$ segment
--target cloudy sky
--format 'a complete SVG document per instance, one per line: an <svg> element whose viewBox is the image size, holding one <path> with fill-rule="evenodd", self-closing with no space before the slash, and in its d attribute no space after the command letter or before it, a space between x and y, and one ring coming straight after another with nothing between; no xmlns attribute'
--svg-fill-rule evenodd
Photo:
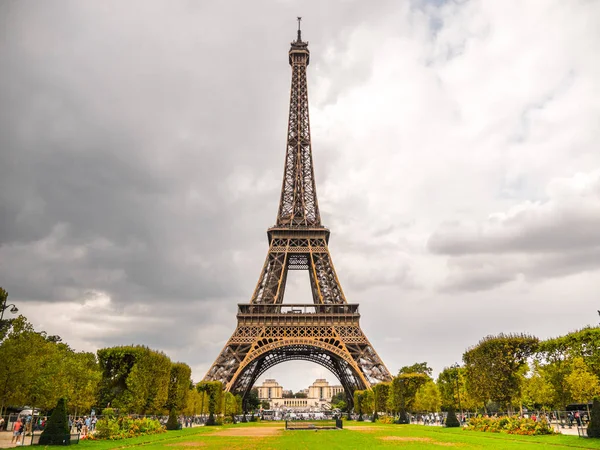
<svg viewBox="0 0 600 450"><path fill-rule="evenodd" d="M527 332L545 338L598 322L600 269L600 4L598 0L253 2L137 1L4 1L0 3L0 257L0 284L36 328L59 334L78 351L131 343L148 345L192 366L194 380L201 379L234 329L236 304L249 301L267 251L266 229L274 223L283 168L290 78L287 53L295 32L297 14L303 16L303 37L310 42L309 90L317 186L323 221L332 231L330 250L348 300L361 305L362 327L390 370L425 360L437 371L460 360L464 349L490 333ZM329 372L310 363L285 363L266 373L296 391ZM307 273L293 272L285 299L310 302Z"/></svg>

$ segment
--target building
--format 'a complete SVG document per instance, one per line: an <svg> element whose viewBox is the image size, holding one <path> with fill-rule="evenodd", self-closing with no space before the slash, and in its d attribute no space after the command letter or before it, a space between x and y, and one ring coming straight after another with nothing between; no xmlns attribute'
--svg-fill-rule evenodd
<svg viewBox="0 0 600 450"><path fill-rule="evenodd" d="M258 393L259 399L269 401L271 409L282 410L320 411L330 409L331 400L334 395L340 392L344 392L343 386L339 385L330 386L326 379L317 379L308 389L304 389L298 392L307 394L307 398L283 398L283 393L288 391L284 391L277 381L273 379L266 379L261 386L258 386Z"/></svg>
<svg viewBox="0 0 600 450"><path fill-rule="evenodd" d="M330 386L326 379L318 379L308 388L307 397L310 398L317 398L321 400L326 400L329 402L331 402L332 397L336 394L340 392L344 392L342 385Z"/></svg>
<svg viewBox="0 0 600 450"><path fill-rule="evenodd" d="M261 386L258 387L258 396L261 401L264 400L270 401L273 399L279 399L283 397L283 387L279 385L275 379L266 379Z"/></svg>

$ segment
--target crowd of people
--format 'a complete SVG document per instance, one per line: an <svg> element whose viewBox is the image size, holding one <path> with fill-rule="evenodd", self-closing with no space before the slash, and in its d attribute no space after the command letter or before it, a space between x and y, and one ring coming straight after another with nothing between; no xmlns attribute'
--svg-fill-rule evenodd
<svg viewBox="0 0 600 450"><path fill-rule="evenodd" d="M11 443L15 443L20 446L23 442L24 435L29 435L35 431L41 431L46 427L47 417L37 416L35 418L31 415L28 415L22 418L18 417L16 422L13 425ZM1 417L0 430L4 427L4 419Z"/></svg>

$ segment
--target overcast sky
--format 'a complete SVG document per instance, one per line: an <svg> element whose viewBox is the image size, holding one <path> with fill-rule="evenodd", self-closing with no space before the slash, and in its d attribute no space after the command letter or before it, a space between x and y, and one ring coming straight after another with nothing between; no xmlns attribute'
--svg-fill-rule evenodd
<svg viewBox="0 0 600 450"><path fill-rule="evenodd" d="M464 350L489 333L528 332L544 339L598 322L600 270L600 1L584 0L260 2L4 0L0 5L0 284L36 328L61 336L78 351L124 344L145 344L191 366L196 382L201 379L235 328L236 303L249 302L267 251L266 229L275 223L283 167L291 72L286 58L298 15L303 16L303 36L312 52L308 74L313 151L322 222L332 230L330 250L348 302L360 304L362 327L391 372L418 361L426 361L437 371L460 360ZM282 363L265 374L296 391L322 376L335 383L332 374L311 363ZM310 302L307 272L292 272L286 292L287 301Z"/></svg>

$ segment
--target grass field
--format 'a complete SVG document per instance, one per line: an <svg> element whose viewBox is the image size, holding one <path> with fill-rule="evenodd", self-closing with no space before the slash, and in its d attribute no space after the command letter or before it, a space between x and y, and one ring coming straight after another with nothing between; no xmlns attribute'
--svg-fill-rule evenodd
<svg viewBox="0 0 600 450"><path fill-rule="evenodd" d="M82 441L76 450L103 450L136 447L142 450L164 449L175 450L186 450L195 448L210 449L262 449L357 449L390 448L431 449L449 447L464 449L570 449L576 448L600 449L600 440L585 439L574 436L518 436L413 425L385 425L360 422L344 422L345 430L322 430L314 431L302 430L288 431L284 430L284 423L263 422L214 427L200 427L168 432L162 434L117 441Z"/></svg>

